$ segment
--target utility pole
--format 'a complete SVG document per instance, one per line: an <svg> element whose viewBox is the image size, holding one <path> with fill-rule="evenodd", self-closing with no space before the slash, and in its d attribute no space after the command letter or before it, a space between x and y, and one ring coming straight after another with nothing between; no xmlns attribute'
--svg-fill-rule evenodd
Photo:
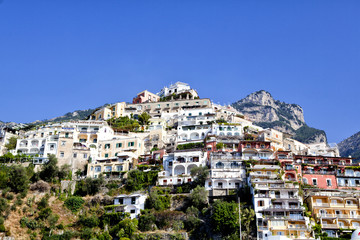
<svg viewBox="0 0 360 240"><path fill-rule="evenodd" d="M241 231L241 210L240 206L241 208L240 203L240 196L238 196L238 200L239 214L239 234L240 240L242 240Z"/></svg>

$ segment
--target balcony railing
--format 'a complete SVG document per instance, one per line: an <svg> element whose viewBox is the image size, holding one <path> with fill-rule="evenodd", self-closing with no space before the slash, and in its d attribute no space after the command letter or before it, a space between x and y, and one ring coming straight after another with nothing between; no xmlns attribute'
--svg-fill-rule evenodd
<svg viewBox="0 0 360 240"><path fill-rule="evenodd" d="M317 207L328 207L331 205L328 203L315 203L314 206Z"/></svg>
<svg viewBox="0 0 360 240"><path fill-rule="evenodd" d="M305 174L323 175L335 175L335 171L311 171L308 170L303 172Z"/></svg>
<svg viewBox="0 0 360 240"><path fill-rule="evenodd" d="M322 224L322 228L332 229L336 229L340 227L336 224Z"/></svg>

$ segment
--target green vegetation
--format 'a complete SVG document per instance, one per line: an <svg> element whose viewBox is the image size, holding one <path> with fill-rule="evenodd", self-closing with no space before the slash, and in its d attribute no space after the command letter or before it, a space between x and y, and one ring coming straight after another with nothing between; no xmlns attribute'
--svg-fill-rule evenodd
<svg viewBox="0 0 360 240"><path fill-rule="evenodd" d="M182 144L177 146L177 150L182 150L193 149L204 148L204 143L202 142L198 142L200 143L192 143Z"/></svg>
<svg viewBox="0 0 360 240"><path fill-rule="evenodd" d="M190 172L191 176L195 179L194 182L194 184L202 186L206 185L205 184L205 182L208 176L210 171L207 166L196 166L192 168L191 168Z"/></svg>
<svg viewBox="0 0 360 240"><path fill-rule="evenodd" d="M5 146L7 149L8 150L12 150L16 148L17 140L19 138L15 137L10 137L7 144L5 144Z"/></svg>
<svg viewBox="0 0 360 240"><path fill-rule="evenodd" d="M94 195L98 193L102 184L104 183L104 179L102 175L100 175L99 178L87 178L83 180L78 181L76 185L75 194L75 195L79 196Z"/></svg>
<svg viewBox="0 0 360 240"><path fill-rule="evenodd" d="M144 126L145 125L149 125L150 121L149 121L151 117L147 112L144 112L138 116L138 120L140 125Z"/></svg>
<svg viewBox="0 0 360 240"><path fill-rule="evenodd" d="M316 136L322 135L326 137L325 131L313 128L312 128L306 125L305 125L295 131L295 135L294 139L304 143L308 143L309 142L314 141Z"/></svg>
<svg viewBox="0 0 360 240"><path fill-rule="evenodd" d="M140 125L138 121L127 116L124 117L114 118L107 120L108 124L115 130L122 131L134 131L138 129Z"/></svg>
<svg viewBox="0 0 360 240"><path fill-rule="evenodd" d="M132 170L128 172L128 176L126 182L126 187L125 185L126 190L130 192L146 189L147 187L156 185L157 178L158 172L157 170L151 170L146 172L139 170L135 169L137 170Z"/></svg>
<svg viewBox="0 0 360 240"><path fill-rule="evenodd" d="M82 197L73 196L66 199L64 203L67 208L73 212L78 212L82 207L85 202L82 198Z"/></svg>

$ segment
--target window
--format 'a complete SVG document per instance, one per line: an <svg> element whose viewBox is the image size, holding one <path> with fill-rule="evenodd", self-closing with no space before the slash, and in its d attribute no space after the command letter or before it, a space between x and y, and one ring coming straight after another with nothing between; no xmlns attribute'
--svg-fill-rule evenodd
<svg viewBox="0 0 360 240"><path fill-rule="evenodd" d="M69 133L65 133L65 138L69 138Z"/></svg>
<svg viewBox="0 0 360 240"><path fill-rule="evenodd" d="M331 181L331 179L327 179L326 182L327 182L327 186L332 186Z"/></svg>
<svg viewBox="0 0 360 240"><path fill-rule="evenodd" d="M136 202L136 197L132 197L131 200L131 204L135 204Z"/></svg>
<svg viewBox="0 0 360 240"><path fill-rule="evenodd" d="M131 209L130 213L133 214L135 213L135 209Z"/></svg>
<svg viewBox="0 0 360 240"><path fill-rule="evenodd" d="M312 182L314 186L317 186L317 179L312 179Z"/></svg>
<svg viewBox="0 0 360 240"><path fill-rule="evenodd" d="M264 202L265 201L261 200L259 201L258 202L258 207L263 207L264 206Z"/></svg>
<svg viewBox="0 0 360 240"><path fill-rule="evenodd" d="M101 172L101 166L95 166L95 172Z"/></svg>
<svg viewBox="0 0 360 240"><path fill-rule="evenodd" d="M128 145L128 147L133 147L134 146L134 142L129 142Z"/></svg>
<svg viewBox="0 0 360 240"><path fill-rule="evenodd" d="M64 157L64 152L60 152L60 157L64 158L62 157Z"/></svg>
<svg viewBox="0 0 360 240"><path fill-rule="evenodd" d="M105 158L108 158L109 156L109 154L107 152L105 155Z"/></svg>
<svg viewBox="0 0 360 240"><path fill-rule="evenodd" d="M61 146L65 146L66 142L65 141L61 141Z"/></svg>
<svg viewBox="0 0 360 240"><path fill-rule="evenodd" d="M83 154L83 158L87 159L85 158L87 158L87 154L85 153Z"/></svg>
<svg viewBox="0 0 360 240"><path fill-rule="evenodd" d="M110 148L110 144L105 144L104 147L105 149L109 149Z"/></svg>
<svg viewBox="0 0 360 240"><path fill-rule="evenodd" d="M116 146L116 148L121 148L122 147L122 143L117 143Z"/></svg>
<svg viewBox="0 0 360 240"><path fill-rule="evenodd" d="M73 158L77 158L77 153L74 153L73 156Z"/></svg>

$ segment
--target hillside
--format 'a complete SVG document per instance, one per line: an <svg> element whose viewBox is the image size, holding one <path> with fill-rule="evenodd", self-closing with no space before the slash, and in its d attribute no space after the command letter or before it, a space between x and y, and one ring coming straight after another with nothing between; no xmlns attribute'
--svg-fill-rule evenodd
<svg viewBox="0 0 360 240"><path fill-rule="evenodd" d="M295 139L306 143L325 142L327 141L325 132L308 126L306 125L303 114L303 110L298 104L290 104L274 99L269 92L262 90L250 94L245 98L244 98L232 104L233 107L245 115L256 124L265 128L273 128L286 133L293 135Z"/></svg>
<svg viewBox="0 0 360 240"><path fill-rule="evenodd" d="M344 140L338 144L339 149L341 156L349 156L349 155L359 160L360 156L360 132L357 133Z"/></svg>

